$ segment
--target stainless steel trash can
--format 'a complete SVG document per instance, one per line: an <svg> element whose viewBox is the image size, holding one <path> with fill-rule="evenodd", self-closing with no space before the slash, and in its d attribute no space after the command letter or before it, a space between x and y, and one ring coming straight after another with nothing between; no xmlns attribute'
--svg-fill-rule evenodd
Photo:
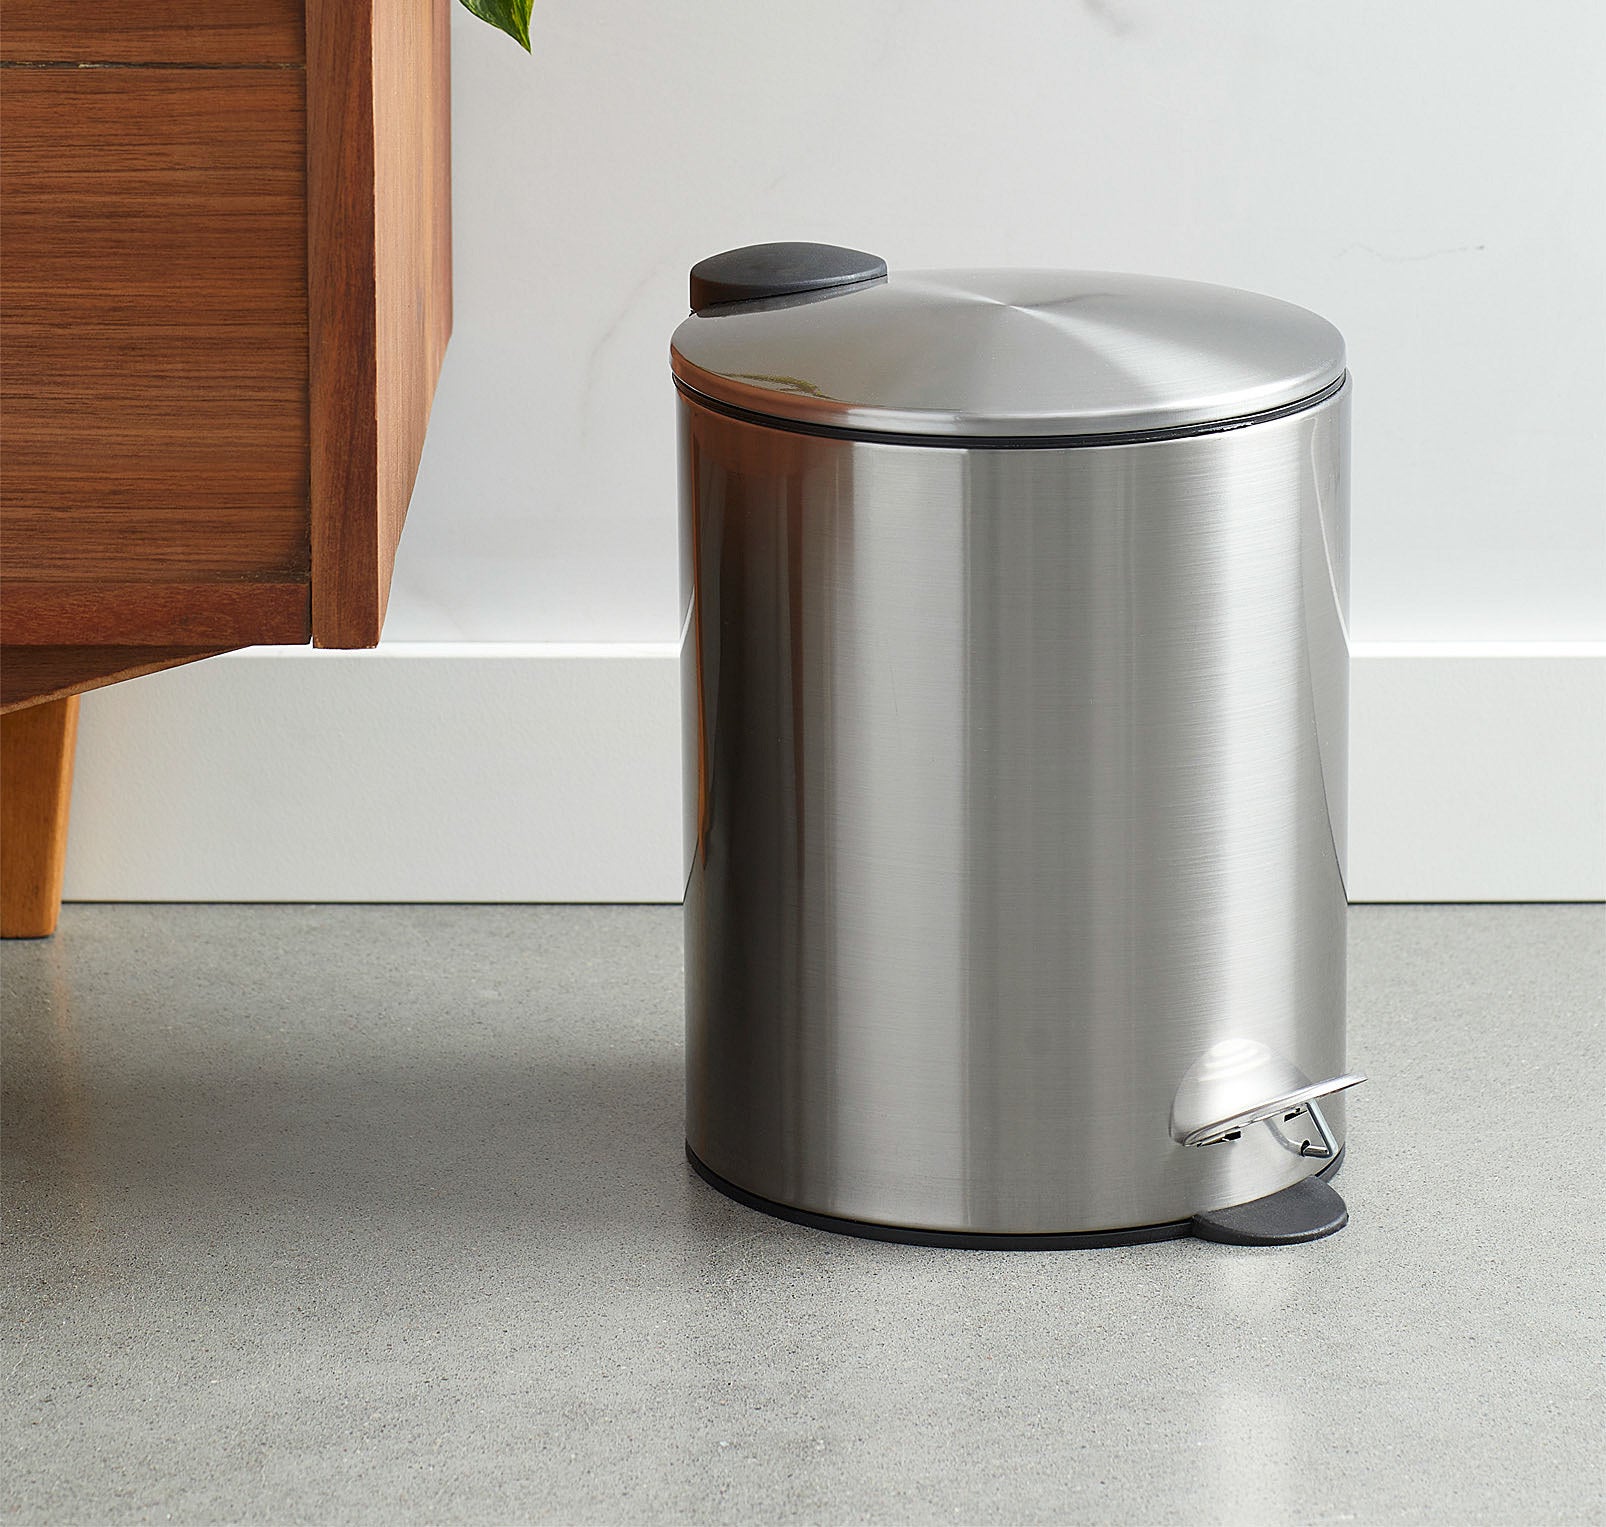
<svg viewBox="0 0 1606 1527"><path fill-rule="evenodd" d="M890 272L876 257L821 245L761 245L703 260L670 352L679 399L686 674L688 1153L704 1177L742 1202L824 1228L926 1243L1022 1247L1112 1244L1190 1234L1259 1244L1312 1239L1344 1224L1345 1206L1329 1186L1345 1136L1345 901L1347 435L1350 390L1339 332L1303 308L1231 289L1153 278L1057 270Z"/></svg>

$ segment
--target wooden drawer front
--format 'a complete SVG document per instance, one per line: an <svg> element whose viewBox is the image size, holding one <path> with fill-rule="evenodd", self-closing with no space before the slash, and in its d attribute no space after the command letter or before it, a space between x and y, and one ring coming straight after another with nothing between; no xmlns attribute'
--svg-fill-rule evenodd
<svg viewBox="0 0 1606 1527"><path fill-rule="evenodd" d="M196 0L117 0L113 3L68 5L59 0L5 0L0 25L0 61L30 63L55 62L229 64L300 64L304 58L303 0L234 0L223 5Z"/></svg>
<svg viewBox="0 0 1606 1527"><path fill-rule="evenodd" d="M3 309L4 557L7 581L307 583L309 562L307 309L304 73L300 69L12 68L4 76L0 305ZM307 629L285 632L281 614L258 640L305 640Z"/></svg>
<svg viewBox="0 0 1606 1527"><path fill-rule="evenodd" d="M143 0L79 12L40 0L2 0L0 314L6 336L0 403L5 671L0 708L67 693L231 646L272 643L372 646L380 635L392 567L451 321L449 91L450 0L266 0L226 7Z"/></svg>

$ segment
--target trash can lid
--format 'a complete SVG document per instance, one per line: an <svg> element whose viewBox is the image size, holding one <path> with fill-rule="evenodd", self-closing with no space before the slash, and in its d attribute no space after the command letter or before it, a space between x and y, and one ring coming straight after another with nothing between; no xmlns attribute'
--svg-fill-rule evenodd
<svg viewBox="0 0 1606 1527"><path fill-rule="evenodd" d="M680 385L715 405L812 431L861 438L917 436L1042 445L1061 437L1084 445L1102 437L1202 432L1308 406L1343 383L1344 340L1326 320L1294 304L1221 286L1148 276L1040 269L891 271L877 257L828 245L756 245L701 261L692 273L694 312L673 334L670 363Z"/></svg>

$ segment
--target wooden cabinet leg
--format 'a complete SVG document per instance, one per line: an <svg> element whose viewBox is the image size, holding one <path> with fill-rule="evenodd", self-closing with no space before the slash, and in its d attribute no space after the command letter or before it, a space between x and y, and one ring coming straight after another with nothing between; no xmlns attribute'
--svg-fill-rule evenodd
<svg viewBox="0 0 1606 1527"><path fill-rule="evenodd" d="M0 938L45 937L55 932L60 906L79 700L77 695L24 707L0 717Z"/></svg>

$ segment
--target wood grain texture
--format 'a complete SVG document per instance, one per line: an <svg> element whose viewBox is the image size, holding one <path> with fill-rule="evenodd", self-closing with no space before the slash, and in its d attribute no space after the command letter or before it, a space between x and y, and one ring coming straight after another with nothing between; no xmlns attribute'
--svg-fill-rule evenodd
<svg viewBox="0 0 1606 1527"><path fill-rule="evenodd" d="M23 708L220 654L225 649L188 647L59 645L7 647L0 662L0 714Z"/></svg>
<svg viewBox="0 0 1606 1527"><path fill-rule="evenodd" d="M58 920L65 855L78 705L77 695L13 712L0 723L0 938L41 937L54 933Z"/></svg>
<svg viewBox="0 0 1606 1527"><path fill-rule="evenodd" d="M223 648L259 644L302 644L310 635L310 597L305 582L236 581L227 583L105 582L78 584L61 581L29 581L7 578L0 607L0 639L7 648L34 645L179 645Z"/></svg>
<svg viewBox="0 0 1606 1527"><path fill-rule="evenodd" d="M0 548L8 578L90 580L308 577L304 87L300 70L154 69L7 69L0 99L4 218L0 222L0 316L6 339L0 417L5 443Z"/></svg>
<svg viewBox="0 0 1606 1527"><path fill-rule="evenodd" d="M375 8L374 104L376 151L378 415L379 429L377 516L379 606L371 640L378 641L397 548L421 459L432 403L452 324L450 181L450 0L379 0Z"/></svg>
<svg viewBox="0 0 1606 1527"><path fill-rule="evenodd" d="M328 0L307 0L307 57L313 637L320 646L369 647L379 640L397 543L414 483L432 398L451 325L449 78L449 0L376 0L370 8Z"/></svg>
<svg viewBox="0 0 1606 1527"><path fill-rule="evenodd" d="M449 0L268 0L218 11L175 0L137 0L95 12L92 25L46 0L4 0L0 144L5 206L0 226L0 307L6 362L0 382L0 562L4 569L0 701L9 708L254 643L371 646L379 637L394 557L450 324Z"/></svg>
<svg viewBox="0 0 1606 1527"><path fill-rule="evenodd" d="M166 505L138 501L137 512L119 513L135 505L116 482L107 485L98 499L104 513L93 522L100 525L115 518L118 581L212 582L239 578L242 569L306 583L308 561L308 527L306 505L253 500L247 482L226 502L193 505L177 494ZM106 572L107 550L103 543L84 533L84 520L73 512L31 513L0 514L0 547L16 552L31 581L90 582Z"/></svg>
<svg viewBox="0 0 1606 1527"><path fill-rule="evenodd" d="M115 3L69 8L54 0L5 0L0 10L0 62L145 63L296 65L304 61L302 0L258 0L230 5L198 6L194 0L119 0Z"/></svg>

